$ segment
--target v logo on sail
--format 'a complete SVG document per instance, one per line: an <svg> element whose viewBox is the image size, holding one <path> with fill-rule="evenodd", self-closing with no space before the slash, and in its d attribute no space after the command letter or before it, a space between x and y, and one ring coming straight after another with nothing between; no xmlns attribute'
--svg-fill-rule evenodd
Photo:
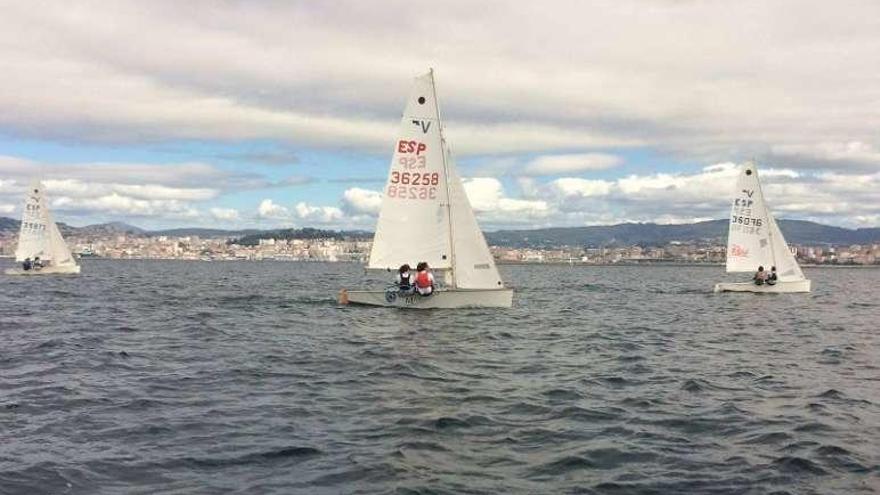
<svg viewBox="0 0 880 495"><path fill-rule="evenodd" d="M423 134L427 134L430 129L431 125L431 121L416 120L412 120L412 123L418 126L419 126L423 133Z"/></svg>

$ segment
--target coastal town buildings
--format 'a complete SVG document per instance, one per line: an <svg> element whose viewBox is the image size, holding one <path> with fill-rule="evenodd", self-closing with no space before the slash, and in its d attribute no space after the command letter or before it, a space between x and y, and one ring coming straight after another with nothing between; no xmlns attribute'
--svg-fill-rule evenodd
<svg viewBox="0 0 880 495"><path fill-rule="evenodd" d="M110 233L87 235L68 235L67 241L73 252L85 257L91 256L115 259L249 260L329 261L334 262L365 262L369 255L371 240L362 238L344 239L261 239L254 245L242 245L227 237L171 236L164 235L154 236L130 233ZM725 261L726 246L697 243L673 242L663 246L590 247L568 246L538 249L492 246L493 255L500 263L552 263L593 264L702 263L719 264ZM840 246L791 246L800 262L808 264L861 265L880 265L880 242L875 244ZM0 255L13 255L17 240L16 233L0 233Z"/></svg>

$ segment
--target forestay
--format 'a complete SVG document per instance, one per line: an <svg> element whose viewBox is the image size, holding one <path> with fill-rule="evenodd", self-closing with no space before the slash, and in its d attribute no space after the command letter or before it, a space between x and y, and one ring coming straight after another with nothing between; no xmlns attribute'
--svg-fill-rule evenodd
<svg viewBox="0 0 880 495"><path fill-rule="evenodd" d="M368 267L372 269L397 269L401 264L425 261L434 269L448 269L452 267L452 252L446 179L440 130L439 112L434 89L432 72L416 78L402 118L384 191L382 203Z"/></svg>

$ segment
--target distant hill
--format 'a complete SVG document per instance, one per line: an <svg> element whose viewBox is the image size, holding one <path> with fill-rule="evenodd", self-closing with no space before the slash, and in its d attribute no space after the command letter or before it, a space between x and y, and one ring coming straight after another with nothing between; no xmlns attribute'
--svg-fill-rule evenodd
<svg viewBox="0 0 880 495"><path fill-rule="evenodd" d="M491 244L501 246L542 248L561 246L583 246L592 247L633 245L652 246L664 245L674 241L687 242L701 242L709 244L722 244L726 242L728 223L727 219L685 224L662 225L651 223L631 223L608 226L598 226L520 230L505 230L486 233L487 241ZM778 220L779 225L788 242L796 244L823 244L844 245L880 242L880 228L847 229L798 220Z"/></svg>
<svg viewBox="0 0 880 495"><path fill-rule="evenodd" d="M491 245L513 247L549 248L561 246L579 246L592 247L638 245L645 246L661 246L675 241L691 243L722 244L726 242L727 220L715 220L690 224L661 225L652 223L630 223L607 226L567 227L521 230L503 230L485 233L487 240ZM291 239L333 238L370 239L373 233L365 231L337 231L308 228L267 230L253 229L230 230L203 228L184 228L150 231L120 222L113 222L82 227L73 227L63 224L58 224L63 234L100 235L127 234L149 236L197 236L205 238L224 237L246 245L258 244L260 238ZM780 227L789 242L796 244L821 245L840 245L863 244L880 242L880 228L848 229L799 220L779 220ZM0 216L0 232L18 232L20 221Z"/></svg>
<svg viewBox="0 0 880 495"><path fill-rule="evenodd" d="M189 236L196 236L204 238L211 238L226 237L230 238L247 236L257 234L261 232L269 232L258 229L229 230L205 228L179 228L154 231L149 232L150 235L159 236L168 236L172 237Z"/></svg>

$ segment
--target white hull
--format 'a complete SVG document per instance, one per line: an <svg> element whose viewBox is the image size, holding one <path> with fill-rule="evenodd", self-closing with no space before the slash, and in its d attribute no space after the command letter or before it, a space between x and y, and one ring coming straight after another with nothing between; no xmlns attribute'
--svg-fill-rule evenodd
<svg viewBox="0 0 880 495"><path fill-rule="evenodd" d="M796 281L778 282L774 285L757 285L752 282L730 283L719 283L715 285L714 292L742 292L765 293L802 293L811 291L811 281L807 279Z"/></svg>
<svg viewBox="0 0 880 495"><path fill-rule="evenodd" d="M356 304L376 306L421 309L442 309L477 307L508 308L512 306L513 289L507 288L500 289L460 289L438 290L429 296L421 296L417 294L404 295L394 292L387 295L386 291L349 291L345 289L340 291L339 300L340 304Z"/></svg>
<svg viewBox="0 0 880 495"><path fill-rule="evenodd" d="M70 265L48 266L37 270L35 269L31 269L26 271L21 268L12 268L4 270L6 275L20 275L24 276L41 275L72 275L80 273L81 267L75 264Z"/></svg>

